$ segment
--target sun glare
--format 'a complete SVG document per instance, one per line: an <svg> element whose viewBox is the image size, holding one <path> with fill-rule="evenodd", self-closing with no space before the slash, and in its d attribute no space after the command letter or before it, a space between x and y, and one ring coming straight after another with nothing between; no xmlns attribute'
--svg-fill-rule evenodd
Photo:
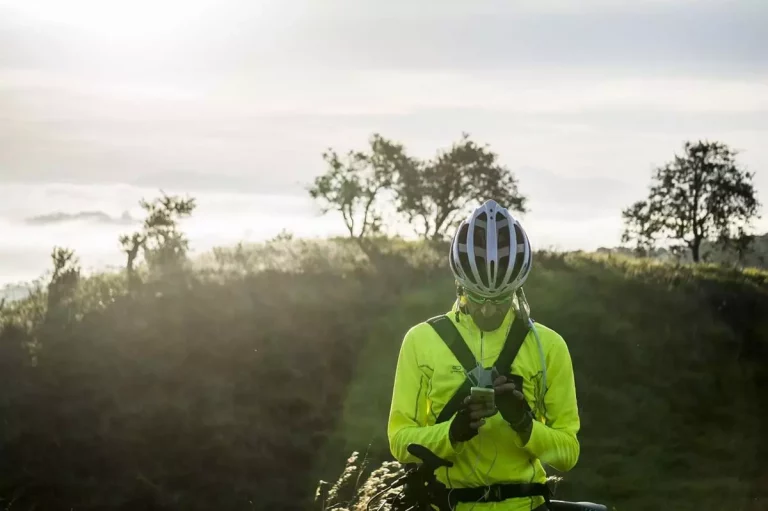
<svg viewBox="0 0 768 511"><path fill-rule="evenodd" d="M26 0L19 2L0 0L0 7L8 9L32 20L58 25L97 35L106 35L134 39L172 34L190 24L203 19L210 13L216 10L216 0L133 0L129 1L117 0Z"/></svg>

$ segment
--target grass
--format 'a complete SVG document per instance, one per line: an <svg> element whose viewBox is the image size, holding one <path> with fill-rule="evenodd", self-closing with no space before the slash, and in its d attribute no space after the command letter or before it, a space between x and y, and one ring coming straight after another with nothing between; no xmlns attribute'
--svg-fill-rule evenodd
<svg viewBox="0 0 768 511"><path fill-rule="evenodd" d="M559 331L569 344L575 369L582 424L580 462L559 487L558 496L564 499L602 501L622 510L661 509L761 509L757 503L768 495L759 482L766 477L761 462L767 451L761 432L766 422L765 373L768 315L767 273L753 270L741 272L715 266L680 266L608 256L538 254L535 271L526 287L535 319ZM403 334L411 325L448 309L452 299L452 287L448 284L410 291L377 325L360 354L360 363L346 394L341 421L327 446L328 452L367 451L373 465L390 460L385 430L397 351ZM339 457L329 460L323 455L324 466L316 468L318 477L328 478L339 471Z"/></svg>
<svg viewBox="0 0 768 511"><path fill-rule="evenodd" d="M0 313L0 449L0 510L184 509L300 509L359 506L396 471L386 444L386 422L399 343L408 327L450 307L454 294L442 248L381 239L374 259L368 259L350 243L339 239L320 242L280 240L264 245L217 250L191 268L159 277L144 273L137 284L117 274L78 279L51 301L44 287L22 302L7 304ZM768 407L766 365L768 358L768 273L706 265L672 265L606 255L540 253L526 288L534 318L564 335L573 357L582 422L582 459L559 486L558 497L606 502L621 510L764 509L768 476L762 462L768 455L764 434ZM316 502L314 492L318 480L334 481L346 470L346 484L327 484Z"/></svg>

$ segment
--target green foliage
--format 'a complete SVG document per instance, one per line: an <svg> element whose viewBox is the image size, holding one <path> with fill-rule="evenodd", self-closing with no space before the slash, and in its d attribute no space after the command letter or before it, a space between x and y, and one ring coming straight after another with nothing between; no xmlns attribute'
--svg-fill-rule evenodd
<svg viewBox="0 0 768 511"><path fill-rule="evenodd" d="M768 384L768 272L756 270L742 271L712 264L680 265L613 255L538 254L526 289L535 319L561 333L568 344L574 365L581 418L581 458L575 469L565 474L549 471L564 478L558 487L558 499L601 501L623 511L649 509L749 509L753 499L767 498L762 482L767 445L762 438L768 404L763 388ZM317 479L328 479L341 470L341 454L366 448L371 468L391 459L386 438L386 424L399 343L406 330L417 322L449 309L453 291L448 278L441 283L408 291L389 314L375 323L347 392L340 424L330 439L313 470Z"/></svg>
<svg viewBox="0 0 768 511"><path fill-rule="evenodd" d="M334 149L329 149L322 155L328 166L326 173L317 177L309 191L310 196L320 202L323 213L334 211L340 212L351 237L360 240L366 237L379 234L383 226L380 201L383 193L392 186L393 180L401 167L411 165L411 161L405 154L402 146L387 140L375 133L370 139L370 152L349 151L343 159Z"/></svg>
<svg viewBox="0 0 768 511"><path fill-rule="evenodd" d="M626 227L622 237L624 243L634 241L639 251L647 252L661 239L675 240L674 248L690 250L694 261L700 261L700 249L703 241L716 239L720 244L733 246L741 255L752 241L747 232L750 222L757 214L759 206L752 181L754 174L741 169L736 165L735 152L720 142L700 142L685 142L683 156L676 155L673 161L656 170L648 199L634 204L622 212Z"/></svg>
<svg viewBox="0 0 768 511"><path fill-rule="evenodd" d="M447 151L440 151L433 160L424 161L408 156L401 144L390 141L376 133L370 138L370 152L350 151L343 160L332 148L323 155L329 167L326 173L317 177L309 191L310 196L320 202L323 212L336 211L340 212L351 237L360 240L383 233L383 204L389 200L423 239L436 240L445 239L447 231L470 206L492 198L516 211L524 212L526 200L518 191L517 181L509 169L499 164L497 155L486 146L477 145L466 133Z"/></svg>
<svg viewBox="0 0 768 511"><path fill-rule="evenodd" d="M48 285L48 310L51 311L71 300L76 292L77 286L80 279L80 269L78 260L72 250L55 246L51 255L53 266L53 271L50 283Z"/></svg>
<svg viewBox="0 0 768 511"><path fill-rule="evenodd" d="M144 258L150 270L154 272L163 272L174 271L180 268L185 261L189 245L188 238L179 230L179 220L190 216L196 207L195 199L175 196L169 196L163 193L161 197L151 201L141 200L140 205L147 213L140 232L122 236L119 240L127 256L126 268L129 276L134 277L135 263L140 251L143 251Z"/></svg>
<svg viewBox="0 0 768 511"><path fill-rule="evenodd" d="M0 371L6 383L0 389L0 498L13 509L312 509L314 481L345 473L340 483L320 486L314 508L359 510L399 472L386 447L386 421L396 358L402 336L411 325L449 308L454 292L444 258L445 246L378 240L375 261L365 256L353 240L305 241L279 238L266 244L220 249L186 270L186 278L161 277L130 286L124 274L80 276L64 315L49 315L46 285L40 285L28 299L6 305L0 313ZM558 497L602 501L624 509L745 509L750 498L765 497L758 482L767 451L760 433L768 404L760 389L768 385L765 361L768 356L768 274L757 270L741 271L711 264L674 265L613 255L593 256L539 253L527 289L535 318L560 332L567 340L574 362L582 421L580 462L560 483ZM344 473L345 453L367 452L362 463L356 455ZM75 259L59 251L71 267Z"/></svg>
<svg viewBox="0 0 768 511"><path fill-rule="evenodd" d="M142 231L120 239L128 255L128 273L83 276L73 251L56 247L49 282L38 282L28 298L0 306L0 473L0 507L7 509L95 510L100 509L311 509L313 481L344 471L335 485L320 485L315 508L360 510L401 468L388 459L386 420L397 351L407 328L450 307L454 291L447 267L445 242L413 243L376 236L362 245L350 238L312 242L281 235L267 243L216 250L192 264L186 259L188 244L177 222L192 213L195 200L164 196L152 202L141 201L147 215ZM746 509L750 499L765 498L762 462L768 454L760 432L765 420L768 346L768 273L712 265L673 265L610 255L594 256L538 253L527 290L535 318L564 335L574 360L582 421L582 459L561 485L559 497L609 502L621 509ZM152 279L139 279L133 262L142 252ZM362 464L355 455L343 468L338 461L365 445L367 454ZM386 162L369 159L384 175L395 171ZM374 147L396 147L374 137Z"/></svg>
<svg viewBox="0 0 768 511"><path fill-rule="evenodd" d="M182 268L184 279L169 273L128 286L125 274L80 277L74 293L68 294L66 314L51 315L45 286L25 300L4 306L0 320L0 367L6 384L0 387L0 507L16 509L305 509L312 501L309 467L335 424L336 414L328 413L341 402L369 325L392 305L405 287L427 284L430 273L417 265L432 260L416 250L381 247L376 268L350 240L318 242L294 241L281 238L267 244L219 251L193 268ZM71 265L74 259L67 251L55 259ZM64 263L56 274L69 274Z"/></svg>
<svg viewBox="0 0 768 511"><path fill-rule="evenodd" d="M517 180L509 169L499 164L497 155L486 146L479 145L470 139L468 134L464 133L459 141L447 151L440 151L434 159L420 164L402 167L398 175L396 194L399 212L403 213L423 239L443 239L449 236L448 229L454 227L462 214L466 214L469 206L481 203L491 198L513 211L525 212L526 198L519 194Z"/></svg>

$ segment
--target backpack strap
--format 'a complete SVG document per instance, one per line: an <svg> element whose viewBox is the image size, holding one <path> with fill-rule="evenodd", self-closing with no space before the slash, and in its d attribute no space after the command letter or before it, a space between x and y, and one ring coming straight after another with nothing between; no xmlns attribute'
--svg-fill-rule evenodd
<svg viewBox="0 0 768 511"><path fill-rule="evenodd" d="M441 315L430 319L426 322L430 324L463 367L466 373L471 372L477 365L477 361L453 322L445 315ZM441 423L451 419L452 416L461 408L463 400L470 393L472 384L467 377L438 415L435 423Z"/></svg>
<svg viewBox="0 0 768 511"><path fill-rule="evenodd" d="M453 322L445 314L426 321L434 329L464 368L467 373L471 372L477 365L476 359ZM510 329L501 352L494 366L501 375L508 375L512 364L518 353L529 331L529 325L520 320L514 320ZM467 377L438 415L435 423L440 423L450 420L461 407L464 399L470 394L472 383Z"/></svg>
<svg viewBox="0 0 768 511"><path fill-rule="evenodd" d="M467 345L454 323L445 315L441 315L427 320L427 323L436 331L443 341L463 367L467 373L471 372L477 365L475 357Z"/></svg>
<svg viewBox="0 0 768 511"><path fill-rule="evenodd" d="M530 330L530 326L521 319L516 317L509 330L503 347L494 365L499 375L508 376L511 370L511 366L520 350Z"/></svg>

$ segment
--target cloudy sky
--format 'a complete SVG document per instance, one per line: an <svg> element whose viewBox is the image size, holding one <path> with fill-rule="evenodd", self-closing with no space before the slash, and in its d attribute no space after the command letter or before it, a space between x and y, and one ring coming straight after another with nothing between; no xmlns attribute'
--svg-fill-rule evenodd
<svg viewBox="0 0 768 511"><path fill-rule="evenodd" d="M101 231L32 228L20 221L31 216L98 210L118 217L140 197L162 189L193 193L202 199L195 236L210 244L225 218L230 227L214 241L264 236L286 227L302 233L337 232L340 218L318 219L302 188L323 169L320 153L329 146L342 150L361 147L374 130L402 142L416 155L429 156L466 132L490 145L519 177L521 190L530 197L531 211L523 221L539 247L584 248L618 244L621 208L643 196L652 168L670 159L686 139L718 139L741 151L740 162L753 172L764 203L768 200L768 2L761 0L512 1L498 0L343 1L339 0L0 0L0 225L4 226L0 257L7 274L36 272L53 240L108 255L117 253L115 241ZM33 258L31 239L40 244ZM248 212L234 215L234 204Z"/></svg>

